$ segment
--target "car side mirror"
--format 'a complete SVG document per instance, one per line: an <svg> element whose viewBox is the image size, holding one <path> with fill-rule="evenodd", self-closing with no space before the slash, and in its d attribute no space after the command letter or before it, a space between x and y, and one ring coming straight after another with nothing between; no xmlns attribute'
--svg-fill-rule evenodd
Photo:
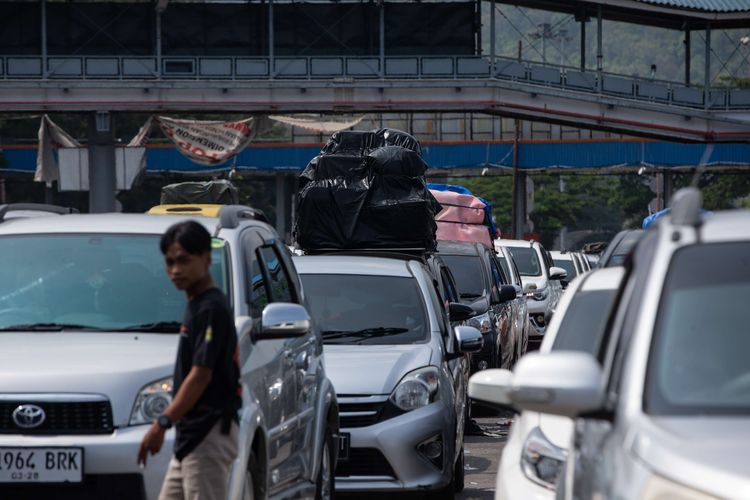
<svg viewBox="0 0 750 500"><path fill-rule="evenodd" d="M515 286L511 285L502 285L498 293L498 302L501 303L507 302L513 300L517 298L517 292Z"/></svg>
<svg viewBox="0 0 750 500"><path fill-rule="evenodd" d="M450 321L454 322L458 322L465 321L475 315L475 312L473 308L467 305L455 302L451 302L449 305L449 317Z"/></svg>
<svg viewBox="0 0 750 500"><path fill-rule="evenodd" d="M537 285L534 283L525 283L523 287L523 293L526 294L534 293L537 289Z"/></svg>
<svg viewBox="0 0 750 500"><path fill-rule="evenodd" d="M484 341L481 333L476 328L468 326L458 326L454 328L456 343L456 351L463 353L474 353L482 350Z"/></svg>
<svg viewBox="0 0 750 500"><path fill-rule="evenodd" d="M509 409L517 413L516 409L512 407L512 402L510 398L512 387L513 374L510 370L504 369L485 369L477 372L470 377L468 385L468 396L473 400L485 406L495 409L507 411Z"/></svg>
<svg viewBox="0 0 750 500"><path fill-rule="evenodd" d="M566 278L567 276L567 271L564 269L560 267L552 266L549 270L550 276L549 280L561 280Z"/></svg>
<svg viewBox="0 0 750 500"><path fill-rule="evenodd" d="M515 407L526 410L572 417L602 409L604 405L605 395L602 370L598 362L592 355L582 352L561 351L544 354L538 353L528 353L519 360L514 369L508 397Z"/></svg>
<svg viewBox="0 0 750 500"><path fill-rule="evenodd" d="M256 335L255 340L261 340L282 339L294 337L300 337L309 333L311 326L311 322L310 317L304 307L298 304L277 302L266 305L262 311L261 326L260 334Z"/></svg>

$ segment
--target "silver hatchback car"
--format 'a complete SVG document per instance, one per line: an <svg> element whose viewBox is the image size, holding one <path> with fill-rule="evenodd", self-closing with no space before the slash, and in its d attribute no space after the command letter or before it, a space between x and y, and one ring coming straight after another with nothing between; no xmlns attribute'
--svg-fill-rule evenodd
<svg viewBox="0 0 750 500"><path fill-rule="evenodd" d="M58 215L7 219L0 224L0 498L157 499L172 449L174 431L169 431L162 451L151 458L144 470L136 464L136 455L144 433L169 402L180 326L185 304L184 294L175 289L164 272L158 237L184 215L102 214L98 215ZM280 244L274 228L258 219L258 213L249 207L226 206L214 217L194 217L214 234L211 271L218 286L229 296L234 311L239 344L243 403L240 416L240 450L231 481L231 498L288 498L294 495L331 498L338 420L335 394L324 370L321 336L310 324L302 288L286 247Z"/></svg>
<svg viewBox="0 0 750 500"><path fill-rule="evenodd" d="M341 413L341 449L336 474L336 491L425 491L440 498L453 498L454 491L463 489L463 436L468 368L467 354L482 348L482 336L475 328L464 326L451 327L449 321L464 319L456 316L449 318L433 277L424 261L413 257L383 257L348 255L294 257L308 296L312 314L322 331L328 373L336 389ZM450 304L451 313L462 310L471 315L473 310L461 304Z"/></svg>

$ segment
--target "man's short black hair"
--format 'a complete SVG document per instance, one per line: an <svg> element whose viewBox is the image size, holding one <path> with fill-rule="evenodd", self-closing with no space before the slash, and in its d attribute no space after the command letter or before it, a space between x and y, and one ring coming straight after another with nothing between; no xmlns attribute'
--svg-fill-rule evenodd
<svg viewBox="0 0 750 500"><path fill-rule="evenodd" d="M175 242L179 243L186 252L195 255L200 255L211 251L211 235L203 225L193 220L187 220L171 225L162 236L160 242L160 248L162 253L166 255L169 248Z"/></svg>

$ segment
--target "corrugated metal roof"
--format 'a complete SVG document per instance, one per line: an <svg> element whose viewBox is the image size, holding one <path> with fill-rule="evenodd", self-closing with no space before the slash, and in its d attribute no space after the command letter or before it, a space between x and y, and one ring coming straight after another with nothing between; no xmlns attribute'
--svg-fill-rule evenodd
<svg viewBox="0 0 750 500"><path fill-rule="evenodd" d="M673 7L710 12L722 13L731 12L745 12L750 11L750 0L637 0L638 2L657 5Z"/></svg>

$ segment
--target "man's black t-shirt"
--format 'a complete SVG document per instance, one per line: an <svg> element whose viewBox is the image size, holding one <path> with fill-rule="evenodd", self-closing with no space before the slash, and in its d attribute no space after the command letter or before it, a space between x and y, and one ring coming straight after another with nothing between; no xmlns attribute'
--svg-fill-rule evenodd
<svg viewBox="0 0 750 500"><path fill-rule="evenodd" d="M237 420L237 411L241 405L241 395L239 383L238 350L234 318L225 295L217 288L211 288L188 302L180 335L180 340L174 374L174 393L176 394L194 365L209 367L212 371L211 381L192 409L176 423L176 438L174 452L177 459L181 460L195 448L222 417Z"/></svg>

